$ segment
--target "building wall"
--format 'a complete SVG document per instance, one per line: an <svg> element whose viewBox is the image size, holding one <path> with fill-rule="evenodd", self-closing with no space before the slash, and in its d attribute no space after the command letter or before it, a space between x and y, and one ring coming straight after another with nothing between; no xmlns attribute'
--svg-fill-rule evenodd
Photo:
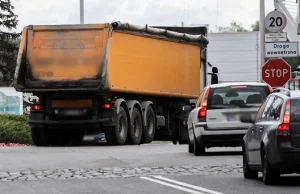
<svg viewBox="0 0 300 194"><path fill-rule="evenodd" d="M21 92L17 92L13 87L0 87L0 114L13 114L22 115L23 113L23 95Z"/></svg>
<svg viewBox="0 0 300 194"><path fill-rule="evenodd" d="M208 36L209 41L208 48L208 61L214 66L218 67L219 71L219 82L232 81L260 81L260 69L259 40L259 32L242 32L240 33L209 33ZM210 75L208 78L208 83L210 83Z"/></svg>

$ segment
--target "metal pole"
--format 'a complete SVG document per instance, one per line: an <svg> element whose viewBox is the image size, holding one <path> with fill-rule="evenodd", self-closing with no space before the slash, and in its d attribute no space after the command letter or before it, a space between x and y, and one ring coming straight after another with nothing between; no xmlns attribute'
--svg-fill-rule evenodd
<svg viewBox="0 0 300 194"><path fill-rule="evenodd" d="M264 22L265 16L265 0L260 0L260 20L259 25L260 23L259 27L260 35L260 51L261 67L264 65L265 61L265 40L264 42L265 36L265 26ZM260 76L259 80L263 80L261 78L261 68L260 69Z"/></svg>
<svg viewBox="0 0 300 194"><path fill-rule="evenodd" d="M80 24L84 24L84 0L80 0Z"/></svg>

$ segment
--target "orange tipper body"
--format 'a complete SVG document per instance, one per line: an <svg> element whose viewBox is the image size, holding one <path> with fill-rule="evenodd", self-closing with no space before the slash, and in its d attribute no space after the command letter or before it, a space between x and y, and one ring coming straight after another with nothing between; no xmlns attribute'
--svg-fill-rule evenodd
<svg viewBox="0 0 300 194"><path fill-rule="evenodd" d="M167 31L162 29L142 27L117 22L112 24L70 25L58 25L28 26L23 29L14 83L15 88L20 91L39 91L66 90L102 91L120 93L127 93L144 94L156 96L167 96L181 98L197 98L200 93L200 84L204 80L200 78L201 62L201 46L209 43L203 35L190 35Z"/></svg>

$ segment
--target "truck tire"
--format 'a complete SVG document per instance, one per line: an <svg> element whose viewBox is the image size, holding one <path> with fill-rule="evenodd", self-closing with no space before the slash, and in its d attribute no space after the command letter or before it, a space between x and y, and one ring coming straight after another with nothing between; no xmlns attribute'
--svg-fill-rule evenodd
<svg viewBox="0 0 300 194"><path fill-rule="evenodd" d="M143 129L143 138L142 142L145 143L151 143L153 141L155 134L157 124L156 123L156 116L154 111L152 107L153 106L149 106L145 113L146 117L146 125Z"/></svg>
<svg viewBox="0 0 300 194"><path fill-rule="evenodd" d="M47 133L47 130L49 129L41 128L32 127L31 130L31 134L32 140L34 145L39 146L49 146L50 144L49 137Z"/></svg>
<svg viewBox="0 0 300 194"><path fill-rule="evenodd" d="M141 141L143 129L142 115L141 115L139 110L135 107L134 107L132 112L131 119L131 127L129 129L127 136L128 143L134 145L139 145Z"/></svg>
<svg viewBox="0 0 300 194"><path fill-rule="evenodd" d="M172 137L172 141L174 145L178 145L176 144L179 143L180 138L179 129L179 123L178 119L173 119L171 123L170 122L170 127L172 134L171 139Z"/></svg>
<svg viewBox="0 0 300 194"><path fill-rule="evenodd" d="M125 142L127 137L128 129L128 118L126 112L123 107L120 107L119 114L118 112L117 119L117 126L106 127L105 130L105 134L106 140L109 145L124 145Z"/></svg>

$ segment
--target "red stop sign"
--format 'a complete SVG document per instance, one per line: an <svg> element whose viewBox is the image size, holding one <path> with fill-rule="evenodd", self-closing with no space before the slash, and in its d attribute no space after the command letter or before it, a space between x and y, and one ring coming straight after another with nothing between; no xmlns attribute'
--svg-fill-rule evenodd
<svg viewBox="0 0 300 194"><path fill-rule="evenodd" d="M285 85L291 78L291 68L290 66L285 60L281 59L269 59L264 65L262 68L262 80L268 84L273 87L281 87Z"/></svg>

